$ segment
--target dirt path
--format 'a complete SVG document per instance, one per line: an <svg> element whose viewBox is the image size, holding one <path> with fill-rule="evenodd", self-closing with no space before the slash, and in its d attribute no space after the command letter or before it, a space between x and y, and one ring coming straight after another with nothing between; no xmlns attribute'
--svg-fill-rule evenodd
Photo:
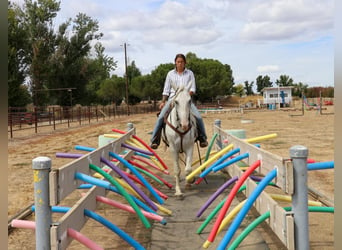
<svg viewBox="0 0 342 250"><path fill-rule="evenodd" d="M82 145L96 148L98 144L98 136L106 133L110 133L112 128L125 130L128 122L132 122L136 128L137 135L148 143L155 120L155 115L148 115L136 115L98 124L88 125L70 129L60 127L55 131L46 131L38 135L26 130L20 137L8 140L8 218L33 202L33 182L32 159L38 156L47 156L51 158L53 168L60 167L71 159L55 158L55 152L78 152L74 149L74 145ZM290 114L297 114L301 112L271 110L273 111L237 113L220 113L203 114L209 141L213 134L212 129L215 119L220 119L222 129L245 129L247 138L273 133L277 133L278 137L260 144L265 149L284 158L289 157L289 149L294 145L305 145L309 150L309 157L317 161L334 161L334 115L321 115L316 111L308 111L302 116L290 116ZM309 171L307 184L333 200L334 188L334 170ZM34 233L27 230L16 230L9 236L8 243L9 249L34 249ZM168 154L161 146L157 152L171 166ZM316 232L321 232L319 225L310 232L310 236ZM333 225L333 216L327 221L326 217L324 223ZM120 249L120 244L116 248L114 243L107 247L111 249ZM123 227L129 224L126 218L120 223ZM327 112L334 112L333 107L329 106ZM334 236L332 230L323 233ZM317 249L334 249L327 247L322 247ZM133 237L139 232L131 232ZM244 123L245 119L251 123ZM205 149L200 151L204 153Z"/></svg>

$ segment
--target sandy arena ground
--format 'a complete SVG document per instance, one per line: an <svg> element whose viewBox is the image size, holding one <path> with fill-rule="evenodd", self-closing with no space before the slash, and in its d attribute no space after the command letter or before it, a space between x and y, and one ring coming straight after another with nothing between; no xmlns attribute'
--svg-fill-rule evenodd
<svg viewBox="0 0 342 250"><path fill-rule="evenodd" d="M148 143L155 120L155 114L135 115L118 118L108 121L79 126L75 125L69 129L63 125L57 125L57 130L53 131L51 127L39 128L39 134L34 134L34 130L14 131L14 139L8 139L8 219L14 215L34 201L33 192L33 180L32 159L42 155L52 158L52 168L59 168L71 159L55 158L55 152L80 152L73 149L75 145L98 147L98 136L106 133L110 133L112 128L126 130L127 122L132 122L135 126L137 135ZM278 134L276 138L262 142L261 147L275 154L288 158L290 148L295 145L305 145L309 150L309 157L317 161L334 161L334 115L322 115L315 110L305 111L304 116L290 116L296 114L301 114L301 111L289 111L265 110L241 113L212 113L203 114L209 141L213 135L212 128L215 120L220 118L222 129L244 129L248 138L274 133ZM308 185L334 201L334 169L327 170L309 171L308 176ZM333 249L333 216L324 216L322 223L330 226L324 232L320 231L321 225L317 223L317 228L310 229L311 249ZM8 241L8 249L35 249L35 244L34 232L26 229L19 229L10 234ZM323 234L331 236L331 243L323 246L315 243L315 234ZM168 152L164 152L164 147L160 147L157 151L167 164L171 166ZM133 237L137 237L147 244L148 238L130 232ZM105 249L123 249L119 241L118 245L112 244ZM323 113L334 113L334 106L327 106ZM130 219L121 217L123 229ZM72 244L69 249L79 249L79 245L73 248ZM250 120L252 123L243 123L244 120ZM205 149L201 149L201 153L205 154ZM121 222L116 222L119 226Z"/></svg>

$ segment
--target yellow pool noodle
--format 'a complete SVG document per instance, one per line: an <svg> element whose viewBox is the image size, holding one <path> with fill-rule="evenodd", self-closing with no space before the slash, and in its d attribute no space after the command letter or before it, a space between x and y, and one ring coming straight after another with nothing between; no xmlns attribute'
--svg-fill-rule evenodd
<svg viewBox="0 0 342 250"><path fill-rule="evenodd" d="M229 213L223 220L220 225L216 235L220 233L222 229L226 227L228 223L232 220L241 209L244 204L245 204L246 200L245 200L241 202L232 210Z"/></svg>
<svg viewBox="0 0 342 250"><path fill-rule="evenodd" d="M290 202L292 201L292 197L288 195L276 194L269 194L273 199L278 200ZM322 203L318 201L316 201L308 200L308 205L311 206L322 206Z"/></svg>
<svg viewBox="0 0 342 250"><path fill-rule="evenodd" d="M277 137L277 134L276 133L272 133L272 134L265 135L263 136L255 137L247 139L245 139L246 142L251 143L259 142L260 141L270 139Z"/></svg>
<svg viewBox="0 0 342 250"><path fill-rule="evenodd" d="M222 155L229 151L233 148L233 144L229 144L224 148L211 157L205 162L200 166L194 170L188 175L186 176L186 180L188 180L188 181L194 178L194 176L200 172L201 170L205 168L211 164L218 158Z"/></svg>

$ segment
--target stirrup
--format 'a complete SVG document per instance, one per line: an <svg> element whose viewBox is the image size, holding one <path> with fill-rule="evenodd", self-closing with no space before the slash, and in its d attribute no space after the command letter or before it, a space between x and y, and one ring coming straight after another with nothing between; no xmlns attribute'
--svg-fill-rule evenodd
<svg viewBox="0 0 342 250"><path fill-rule="evenodd" d="M201 141L200 143L200 147L202 147L203 148L208 146L208 142L206 141Z"/></svg>
<svg viewBox="0 0 342 250"><path fill-rule="evenodd" d="M153 143L149 146L153 149L157 149L159 145L157 143Z"/></svg>

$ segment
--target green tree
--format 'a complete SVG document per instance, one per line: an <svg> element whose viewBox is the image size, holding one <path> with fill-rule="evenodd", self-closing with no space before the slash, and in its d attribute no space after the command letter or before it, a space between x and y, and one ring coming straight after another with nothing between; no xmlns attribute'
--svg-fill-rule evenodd
<svg viewBox="0 0 342 250"><path fill-rule="evenodd" d="M86 87L89 103L102 103L102 100L98 98L96 92L99 88L101 83L110 77L110 72L117 68L117 61L114 61L114 59L104 54L105 49L100 42L99 42L94 45L95 51L95 58L89 58L87 64L89 65L88 67L89 81Z"/></svg>
<svg viewBox="0 0 342 250"><path fill-rule="evenodd" d="M252 95L254 94L253 89L254 82L253 80L250 84L249 81L245 81L244 83L244 87L246 95L249 96L247 95Z"/></svg>
<svg viewBox="0 0 342 250"><path fill-rule="evenodd" d="M154 101L155 108L156 106L157 100L160 100L162 96L162 93L167 73L175 67L173 63L169 63L165 64L161 64L153 70L152 70L150 78L150 85L145 87L148 88L149 92L148 96Z"/></svg>
<svg viewBox="0 0 342 250"><path fill-rule="evenodd" d="M49 64L49 60L54 51L55 41L55 36L53 28L53 19L56 17L57 13L60 9L60 2L52 0L40 0L34 1L30 0L26 0L24 5L25 9L23 13L24 15L24 24L25 28L28 33L28 43L30 47L26 52L26 56L29 61L29 71L30 81L29 79L30 89L33 94L33 101L36 106L40 106L47 102L47 91L41 91L39 90L46 89L48 81L48 72L50 68Z"/></svg>
<svg viewBox="0 0 342 250"><path fill-rule="evenodd" d="M272 85L274 84L270 81L270 77L268 75L262 76L260 75L256 78L257 92L261 93L263 88L270 87L274 86Z"/></svg>
<svg viewBox="0 0 342 250"><path fill-rule="evenodd" d="M134 60L133 60L131 64L127 66L127 71L128 81L129 85L131 83L133 78L141 76L141 72L137 67Z"/></svg>
<svg viewBox="0 0 342 250"><path fill-rule="evenodd" d="M51 60L52 67L50 69L50 75L49 88L62 88L60 89L76 88L76 91L73 91L73 103L78 103L84 105L88 105L89 103L96 102L96 92L99 85L99 81L106 79L109 75L109 71L115 67L115 63L113 59L104 55L104 49L102 45L98 43L95 46L96 59L92 59L90 53L92 48L91 43L95 40L99 40L103 35L99 30L98 22L85 14L79 13L74 19L70 19L64 23L60 25L57 37L57 45ZM70 102L68 96L60 92L50 92L50 100L58 100L60 105L69 105ZM71 31L68 30L72 24ZM68 33L72 34L69 38Z"/></svg>
<svg viewBox="0 0 342 250"><path fill-rule="evenodd" d="M308 88L308 85L306 84L304 84L301 82L298 83L293 85L294 87L293 92L292 90L292 95L295 96L302 97L302 93L305 93L307 88Z"/></svg>
<svg viewBox="0 0 342 250"><path fill-rule="evenodd" d="M241 97L245 95L245 89L243 84L236 84L238 85L234 86L234 94L235 92L237 96Z"/></svg>
<svg viewBox="0 0 342 250"><path fill-rule="evenodd" d="M18 6L9 2L8 5L8 107L21 107L25 106L32 101L31 97L29 93L27 85L24 85L25 78L27 74L28 66L28 61L25 53L29 48L27 40L28 40L28 34L26 29L24 25L24 15L22 9Z"/></svg>
<svg viewBox="0 0 342 250"><path fill-rule="evenodd" d="M196 57L195 54L189 52L187 55L187 67L193 71L195 76L197 88L195 97L202 102L209 101L213 101L213 98L217 98L218 96L229 95L233 92L234 79L232 75L232 71L230 66L226 64L223 64L217 60L209 59L201 59ZM188 60L188 55L190 56Z"/></svg>
<svg viewBox="0 0 342 250"><path fill-rule="evenodd" d="M286 75L280 75L279 79L276 80L277 87L278 86L293 86L293 79Z"/></svg>
<svg viewBox="0 0 342 250"><path fill-rule="evenodd" d="M109 78L100 83L99 89L96 92L98 96L102 101L103 104L114 103L117 105L120 105L125 95L125 80L123 77L119 77L115 75L113 75Z"/></svg>

